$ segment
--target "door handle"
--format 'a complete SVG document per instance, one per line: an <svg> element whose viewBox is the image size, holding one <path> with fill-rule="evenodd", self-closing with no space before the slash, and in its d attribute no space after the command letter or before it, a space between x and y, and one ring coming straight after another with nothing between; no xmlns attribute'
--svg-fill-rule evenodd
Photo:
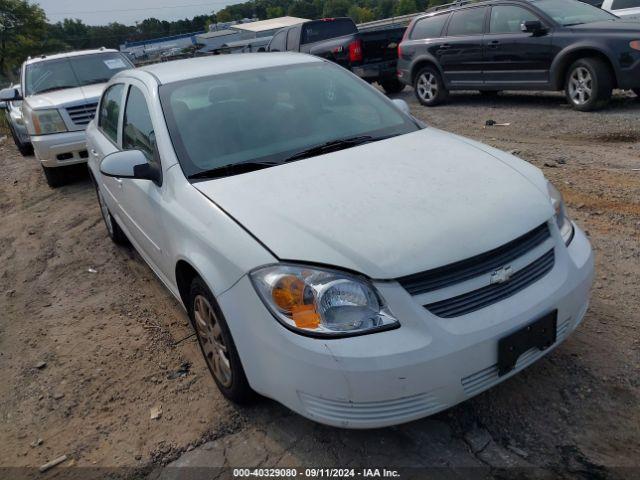
<svg viewBox="0 0 640 480"><path fill-rule="evenodd" d="M496 48L500 45L500 41L498 40L493 40L489 42L489 47L492 48Z"/></svg>
<svg viewBox="0 0 640 480"><path fill-rule="evenodd" d="M94 149L91 149L90 151L93 156L97 157L99 156L98 152Z"/></svg>

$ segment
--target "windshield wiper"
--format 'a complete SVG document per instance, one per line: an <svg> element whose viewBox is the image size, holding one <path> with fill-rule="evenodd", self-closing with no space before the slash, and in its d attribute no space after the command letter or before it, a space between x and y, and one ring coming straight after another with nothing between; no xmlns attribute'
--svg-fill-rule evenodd
<svg viewBox="0 0 640 480"><path fill-rule="evenodd" d="M53 91L58 90L71 88L75 88L78 86L76 85L65 85L63 86L59 86L51 87L41 90L40 90L34 94L39 94Z"/></svg>
<svg viewBox="0 0 640 480"><path fill-rule="evenodd" d="M256 162L251 161L245 162L224 165L192 174L188 176L188 179L214 179L253 171L278 165L281 163L279 162Z"/></svg>
<svg viewBox="0 0 640 480"><path fill-rule="evenodd" d="M300 151L288 157L284 161L285 163L292 161L311 157L347 148L374 141L381 140L389 137L375 137L368 135L360 135L362 136L357 136L334 140L317 145Z"/></svg>

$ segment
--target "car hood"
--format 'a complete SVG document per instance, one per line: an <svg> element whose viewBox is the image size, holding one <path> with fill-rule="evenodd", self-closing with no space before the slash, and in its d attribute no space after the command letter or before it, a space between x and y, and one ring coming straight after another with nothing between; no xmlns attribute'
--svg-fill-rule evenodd
<svg viewBox="0 0 640 480"><path fill-rule="evenodd" d="M102 83L79 87L57 90L29 96L25 100L32 109L56 108L96 101L98 100L106 84Z"/></svg>
<svg viewBox="0 0 640 480"><path fill-rule="evenodd" d="M194 183L195 187L238 221L281 260L291 260L336 266L360 272L376 279L391 279L455 262L485 252L508 242L547 221L553 214L544 178L538 169L521 160L475 142L430 128L409 134L246 174Z"/></svg>
<svg viewBox="0 0 640 480"><path fill-rule="evenodd" d="M632 20L618 19L616 20L595 22L571 26L570 28L576 31L583 32L600 32L625 33L636 34L640 33L640 23Z"/></svg>

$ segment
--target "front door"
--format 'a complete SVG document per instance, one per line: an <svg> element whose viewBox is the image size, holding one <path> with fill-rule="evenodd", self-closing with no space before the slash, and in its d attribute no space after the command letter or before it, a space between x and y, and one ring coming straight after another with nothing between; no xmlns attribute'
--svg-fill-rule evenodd
<svg viewBox="0 0 640 480"><path fill-rule="evenodd" d="M162 182L136 179L122 179L122 195L121 206L123 213L123 219L139 251L158 275L166 281L169 269L168 260L166 253L166 236L163 228L162 213L164 211ZM122 150L141 150L152 167L162 173L162 166L155 138L155 131L149 109L146 88L142 83L134 82L128 88L122 124Z"/></svg>
<svg viewBox="0 0 640 480"><path fill-rule="evenodd" d="M531 11L523 7L514 5L498 5L491 8L488 32L484 39L485 49L484 80L487 86L508 86L515 87L519 85L543 86L549 83L552 58L552 34L547 30L540 33L523 32L520 27L524 21L539 21L544 25L543 21Z"/></svg>
<svg viewBox="0 0 640 480"><path fill-rule="evenodd" d="M435 53L443 70L445 83L451 88L482 84L483 41L486 7L474 7L457 11L453 13L448 24L446 37L440 40Z"/></svg>

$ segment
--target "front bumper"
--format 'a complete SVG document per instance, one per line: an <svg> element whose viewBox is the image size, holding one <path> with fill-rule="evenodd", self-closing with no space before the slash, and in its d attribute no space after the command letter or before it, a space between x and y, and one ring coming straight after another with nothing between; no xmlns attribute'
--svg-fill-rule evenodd
<svg viewBox="0 0 640 480"><path fill-rule="evenodd" d="M85 132L84 130L59 133L31 137L31 141L33 145L35 154L44 167L57 167L87 162L88 157Z"/></svg>
<svg viewBox="0 0 640 480"><path fill-rule="evenodd" d="M276 400L302 415L321 423L348 428L374 428L402 423L433 414L468 399L515 374L550 351L529 350L520 357L514 370L499 378L497 371L497 344L499 339L557 308L558 316L556 348L577 326L586 313L594 269L592 250L584 234L578 228L570 246L565 248L556 231L556 263L545 277L509 298L468 315L447 319L431 314L396 282L377 282L377 287L402 325L396 330L350 338L329 340L304 337L283 328L265 308L246 276L218 299L228 322L250 384L257 392Z"/></svg>

